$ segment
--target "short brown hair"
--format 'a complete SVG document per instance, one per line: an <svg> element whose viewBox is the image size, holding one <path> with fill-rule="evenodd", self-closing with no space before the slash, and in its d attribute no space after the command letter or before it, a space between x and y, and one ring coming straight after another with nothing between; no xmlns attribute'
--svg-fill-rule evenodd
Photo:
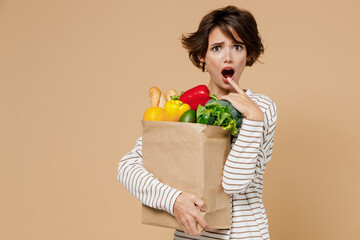
<svg viewBox="0 0 360 240"><path fill-rule="evenodd" d="M210 33L215 27L219 27L223 34L232 39L233 41L238 42L235 38L231 30L231 28L235 31L238 36L243 40L247 50L247 55L250 59L246 61L246 66L252 66L259 58L260 54L264 53L264 47L262 43L260 35L257 28L257 24L254 17L249 11L235 7L230 5L226 7L214 10L204 16L200 23L197 31L193 33L189 33L187 37L182 33L181 41L184 48L188 50L190 59L195 66L205 71L205 64L199 61L198 56L204 58L206 54L208 46L208 38Z"/></svg>

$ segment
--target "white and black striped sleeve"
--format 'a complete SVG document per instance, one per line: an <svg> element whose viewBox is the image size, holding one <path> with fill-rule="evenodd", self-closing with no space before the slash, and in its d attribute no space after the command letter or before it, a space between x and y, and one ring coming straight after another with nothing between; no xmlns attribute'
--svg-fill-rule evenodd
<svg viewBox="0 0 360 240"><path fill-rule="evenodd" d="M267 143L268 148L266 154L271 156L270 150L272 139L271 140L272 133L264 130L268 128L263 125L268 124L268 119L269 117L273 119L274 113L276 113L276 105L272 102L264 113L265 117L264 121L257 121L244 118L237 138L229 154L224 166L223 172L222 185L226 193L231 194L235 194L244 193L254 180L256 176L255 168L256 169L257 156L261 145L264 140L263 136L267 136L268 144ZM273 124L271 129L275 129Z"/></svg>
<svg viewBox="0 0 360 240"><path fill-rule="evenodd" d="M265 151L265 163L266 163L271 160L272 153L273 149L274 139L274 135L276 126L277 116L277 107L276 105L273 101L265 115L267 125L263 147Z"/></svg>
<svg viewBox="0 0 360 240"><path fill-rule="evenodd" d="M176 189L162 183L144 168L142 162L142 136L137 141L135 147L129 152L119 161L118 168L117 178L119 182L123 184L130 192L134 196L143 204L154 208L166 211L172 215L174 215L173 210L173 206L176 199L182 191Z"/></svg>

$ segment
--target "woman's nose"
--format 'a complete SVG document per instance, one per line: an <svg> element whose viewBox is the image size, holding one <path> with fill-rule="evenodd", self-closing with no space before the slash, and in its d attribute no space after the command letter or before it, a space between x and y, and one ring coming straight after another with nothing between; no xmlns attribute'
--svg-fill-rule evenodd
<svg viewBox="0 0 360 240"><path fill-rule="evenodd" d="M224 62L227 63L231 63L232 62L232 58L231 53L228 49L225 54Z"/></svg>

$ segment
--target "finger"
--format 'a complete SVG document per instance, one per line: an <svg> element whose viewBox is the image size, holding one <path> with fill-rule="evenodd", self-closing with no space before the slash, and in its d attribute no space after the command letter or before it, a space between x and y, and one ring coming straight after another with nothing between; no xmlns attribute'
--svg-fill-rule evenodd
<svg viewBox="0 0 360 240"><path fill-rule="evenodd" d="M227 79L232 86L238 93L242 93L245 94L244 90L232 79L229 77Z"/></svg>
<svg viewBox="0 0 360 240"><path fill-rule="evenodd" d="M190 229L187 224L186 221L182 221L184 222L179 222L180 226L185 233L188 234L190 230Z"/></svg>
<svg viewBox="0 0 360 240"><path fill-rule="evenodd" d="M204 218L199 214L196 219L199 224L202 228L206 230L210 230L210 228L208 224Z"/></svg>
<svg viewBox="0 0 360 240"><path fill-rule="evenodd" d="M225 100L231 103L232 103L232 99L230 95L224 95L220 97L221 100Z"/></svg>
<svg viewBox="0 0 360 240"><path fill-rule="evenodd" d="M180 226L183 232L187 234L188 234L188 230L184 224L180 224Z"/></svg>
<svg viewBox="0 0 360 240"><path fill-rule="evenodd" d="M195 199L195 205L196 205L201 209L199 210L206 211L206 207L204 201L197 197Z"/></svg>
<svg viewBox="0 0 360 240"><path fill-rule="evenodd" d="M182 226L183 226L183 229L186 234L191 234L191 228L189 223L185 221Z"/></svg>
<svg viewBox="0 0 360 240"><path fill-rule="evenodd" d="M202 234L198 231L197 226L197 222L194 218L189 224L189 226L188 224L190 234L195 235L199 235Z"/></svg>
<svg viewBox="0 0 360 240"><path fill-rule="evenodd" d="M224 95L219 98L222 100L228 100L229 96L230 95Z"/></svg>

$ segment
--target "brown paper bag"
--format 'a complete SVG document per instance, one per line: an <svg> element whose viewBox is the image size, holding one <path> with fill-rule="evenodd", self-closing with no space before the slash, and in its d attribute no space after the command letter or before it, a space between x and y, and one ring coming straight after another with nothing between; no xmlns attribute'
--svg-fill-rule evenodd
<svg viewBox="0 0 360 240"><path fill-rule="evenodd" d="M163 183L180 190L194 193L204 201L206 206L206 212L202 212L202 214L209 225L211 229L229 229L231 220L231 203L230 196L223 191L222 184L223 167L230 150L230 132L224 130L218 126L211 126L195 123L171 122L142 121L143 131L142 135L143 139L142 143L143 151L143 166ZM142 223L181 230L176 218L164 211L142 205ZM199 230L203 228L198 225Z"/></svg>

